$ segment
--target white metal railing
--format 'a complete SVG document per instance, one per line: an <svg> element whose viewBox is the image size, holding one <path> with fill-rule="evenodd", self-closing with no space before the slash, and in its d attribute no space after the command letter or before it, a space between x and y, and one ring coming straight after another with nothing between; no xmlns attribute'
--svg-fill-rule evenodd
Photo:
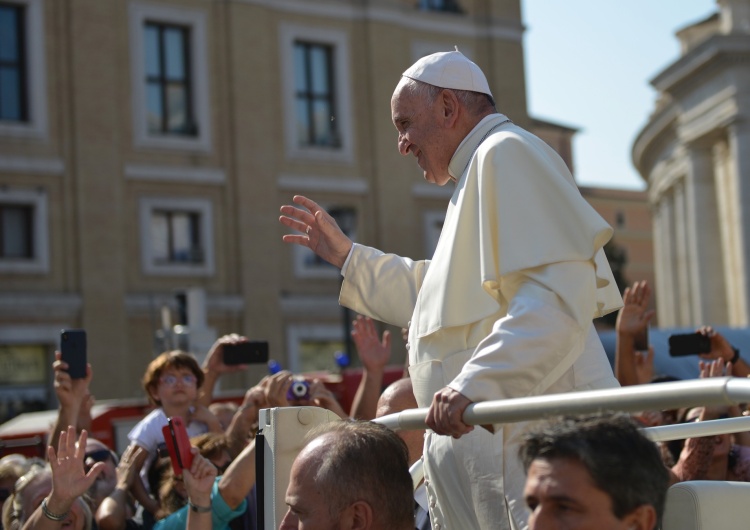
<svg viewBox="0 0 750 530"><path fill-rule="evenodd" d="M515 398L469 404L462 419L469 425L501 424L540 419L556 415L590 413L606 410L630 412L639 412L647 410L661 410L708 405L729 405L750 402L750 378L723 377L639 385L601 390L582 391L521 398ZM426 428L425 420L428 408L416 408L385 416L374 420L396 430ZM681 432L679 438L686 437Z"/></svg>
<svg viewBox="0 0 750 530"><path fill-rule="evenodd" d="M630 386L604 390L582 391L523 398L516 398L469 404L462 419L469 425L499 424L541 419L562 414L578 414L605 411L641 412L648 410L666 410L688 407L750 403L750 379L744 378L723 377ZM644 428L644 434L654 441L664 441L738 432L750 431L750 417L739 417L684 424ZM372 420L395 430L426 429L427 408L417 408L385 416ZM418 486L423 477L423 462L420 458L410 469L414 487Z"/></svg>
<svg viewBox="0 0 750 530"><path fill-rule="evenodd" d="M682 424L678 424L644 428L643 431L652 441L659 442L715 435L722 434L726 434L750 431L750 417L742 416L744 417L729 418L712 420Z"/></svg>

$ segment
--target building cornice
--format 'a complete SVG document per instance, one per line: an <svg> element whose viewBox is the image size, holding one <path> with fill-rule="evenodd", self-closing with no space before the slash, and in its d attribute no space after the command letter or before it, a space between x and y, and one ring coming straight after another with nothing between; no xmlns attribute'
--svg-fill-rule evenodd
<svg viewBox="0 0 750 530"><path fill-rule="evenodd" d="M338 302L338 298L334 296L318 295L289 295L281 297L280 302L282 314L287 317L308 317L313 314L317 317L333 317L341 315L342 308Z"/></svg>
<svg viewBox="0 0 750 530"><path fill-rule="evenodd" d="M28 292L6 292L0 294L0 315L34 318L53 318L73 321L77 319L82 308L82 296L74 294L42 292L38 293Z"/></svg>
<svg viewBox="0 0 750 530"><path fill-rule="evenodd" d="M12 173L35 174L54 175L59 176L65 174L65 165L62 159L51 157L34 157L12 156L6 156L0 155L0 171Z"/></svg>
<svg viewBox="0 0 750 530"><path fill-rule="evenodd" d="M678 108L673 103L669 103L657 113L651 116L649 120L639 133L633 144L632 153L632 160L635 167L644 179L648 181L650 169L645 167L646 159L649 150L652 149L657 138L664 135L667 130L674 127L678 118L679 112Z"/></svg>
<svg viewBox="0 0 750 530"><path fill-rule="evenodd" d="M158 313L163 305L172 309L177 309L177 303L174 292L161 292L157 293L131 293L126 295L124 300L126 312L130 315ZM223 295L206 293L206 308L209 313L219 313L233 315L241 315L244 310L245 306L243 298L237 295Z"/></svg>
<svg viewBox="0 0 750 530"><path fill-rule="evenodd" d="M682 145L674 149L670 156L662 160L656 164L652 171L652 178L650 179L649 194L649 199L652 204L659 203L659 198L676 185L677 181L683 178L689 171L689 163L686 150Z"/></svg>
<svg viewBox="0 0 750 530"><path fill-rule="evenodd" d="M719 63L719 59L729 60L733 62L745 62L750 61L750 38L742 35L715 35L680 58L657 75L651 80L651 84L660 92L675 92L681 84L696 76L709 66Z"/></svg>
<svg viewBox="0 0 750 530"><path fill-rule="evenodd" d="M239 3L255 5L280 12L350 21L366 21L390 24L408 29L441 33L447 36L493 38L521 43L523 36L524 28L520 21L471 17L459 14L422 11L417 12L412 8L408 9L404 6L373 6L369 3L355 5L351 2L311 2L307 0L234 0Z"/></svg>
<svg viewBox="0 0 750 530"><path fill-rule="evenodd" d="M369 191L369 187L368 182L362 179L354 178L341 178L325 177L317 175L301 175L281 174L277 180L277 185L278 189L286 191L293 191L339 193L355 195L366 195Z"/></svg>
<svg viewBox="0 0 750 530"><path fill-rule="evenodd" d="M686 111L680 116L678 132L679 139L683 143L693 143L711 134L724 129L736 119L739 113L739 107L737 101L737 86L729 85L722 90L704 99L701 103Z"/></svg>

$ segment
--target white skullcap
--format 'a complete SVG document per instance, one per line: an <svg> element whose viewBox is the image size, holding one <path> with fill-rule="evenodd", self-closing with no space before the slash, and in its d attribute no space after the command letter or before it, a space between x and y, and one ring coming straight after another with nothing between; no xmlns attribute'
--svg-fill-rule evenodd
<svg viewBox="0 0 750 530"><path fill-rule="evenodd" d="M481 69L473 62L467 58L456 48L456 51L435 53L421 58L405 71L402 75L406 77L442 88L473 91L492 96L487 80Z"/></svg>

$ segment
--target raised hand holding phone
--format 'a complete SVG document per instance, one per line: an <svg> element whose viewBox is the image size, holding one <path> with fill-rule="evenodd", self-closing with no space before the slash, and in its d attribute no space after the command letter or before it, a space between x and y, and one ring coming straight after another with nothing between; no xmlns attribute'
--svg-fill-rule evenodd
<svg viewBox="0 0 750 530"><path fill-rule="evenodd" d="M669 355L673 357L695 355L711 352L711 342L709 337L701 333L697 333L674 334L669 337Z"/></svg>
<svg viewBox="0 0 750 530"><path fill-rule="evenodd" d="M60 338L60 344L61 360L68 365L67 371L72 379L82 379L86 377L87 359L87 346L86 331L81 329L66 329L61 331Z"/></svg>

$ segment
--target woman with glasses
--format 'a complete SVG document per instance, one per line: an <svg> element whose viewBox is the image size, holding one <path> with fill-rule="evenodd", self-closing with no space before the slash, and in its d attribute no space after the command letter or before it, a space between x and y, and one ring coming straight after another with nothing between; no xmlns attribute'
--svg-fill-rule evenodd
<svg viewBox="0 0 750 530"><path fill-rule="evenodd" d="M165 444L161 428L167 424L168 418L178 416L184 419L189 437L197 436L207 432L222 432L221 426L217 418L204 407L196 406L199 390L204 381L204 374L195 358L191 354L181 351L172 351L161 354L148 365L142 381L148 399L157 407L135 426L128 435L129 441L145 450L134 464L139 469L143 480L135 481L132 493L148 514L144 514L144 518L149 518L156 514L160 507L159 501L150 495L147 478L148 470L155 459L160 445Z"/></svg>

